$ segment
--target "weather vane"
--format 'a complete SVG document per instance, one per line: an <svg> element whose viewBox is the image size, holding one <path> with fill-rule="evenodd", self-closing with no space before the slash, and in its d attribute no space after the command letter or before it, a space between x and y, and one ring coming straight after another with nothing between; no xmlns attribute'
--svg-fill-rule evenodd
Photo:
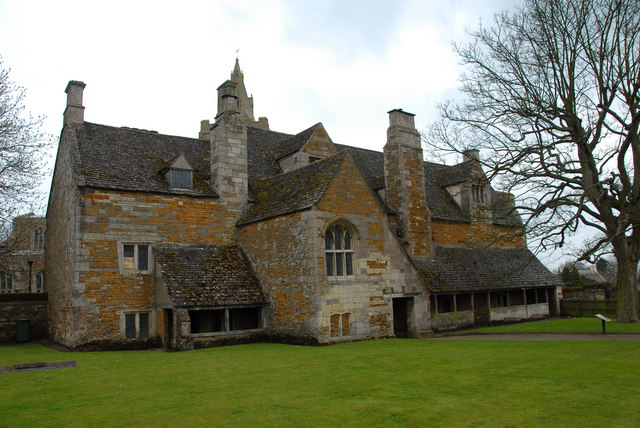
<svg viewBox="0 0 640 428"><path fill-rule="evenodd" d="M236 59L238 59L239 49L238 47L236 50Z"/></svg>

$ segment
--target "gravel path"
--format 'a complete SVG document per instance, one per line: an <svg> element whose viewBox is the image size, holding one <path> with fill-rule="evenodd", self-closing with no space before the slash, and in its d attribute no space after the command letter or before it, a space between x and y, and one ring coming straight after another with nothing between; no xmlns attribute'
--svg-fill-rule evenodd
<svg viewBox="0 0 640 428"><path fill-rule="evenodd" d="M463 334L448 336L433 337L433 340L513 340L556 341L640 341L640 333L613 333L604 335L600 333L597 334L593 333L477 333L473 334Z"/></svg>

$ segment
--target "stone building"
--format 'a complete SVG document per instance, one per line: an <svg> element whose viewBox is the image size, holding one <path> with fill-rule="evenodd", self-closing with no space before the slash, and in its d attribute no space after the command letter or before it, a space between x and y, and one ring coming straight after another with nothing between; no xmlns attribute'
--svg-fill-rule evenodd
<svg viewBox="0 0 640 428"><path fill-rule="evenodd" d="M544 317L555 310L554 291L557 281L526 248L519 216L511 209L512 199L489 186L474 151L460 165L448 166L425 162L413 115L401 110L390 110L387 140L383 153L334 143L320 122L294 135L270 130L267 118L254 119L252 98L247 96L242 73L237 62L230 78L218 88L218 111L213 121L201 120L199 138L169 136L150 131L101 125L84 121L83 82L71 81L67 87L67 102L48 208L46 258L51 338L72 348L141 347L161 344L169 349L188 349L238 341L263 340L321 344L389 337L421 337L437 330L482 323Z"/></svg>
<svg viewBox="0 0 640 428"><path fill-rule="evenodd" d="M0 246L0 293L43 293L45 289L44 260L44 244L46 225L46 219L30 213L13 218L11 231L8 237Z"/></svg>

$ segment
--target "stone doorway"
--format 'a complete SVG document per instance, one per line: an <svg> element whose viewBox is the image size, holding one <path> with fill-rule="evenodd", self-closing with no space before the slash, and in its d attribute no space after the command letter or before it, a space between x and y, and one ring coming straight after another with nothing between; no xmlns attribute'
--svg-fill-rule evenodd
<svg viewBox="0 0 640 428"><path fill-rule="evenodd" d="M409 337L409 322L410 302L412 298L402 297L400 298L393 298L393 309L394 329L394 333L397 338L405 338Z"/></svg>

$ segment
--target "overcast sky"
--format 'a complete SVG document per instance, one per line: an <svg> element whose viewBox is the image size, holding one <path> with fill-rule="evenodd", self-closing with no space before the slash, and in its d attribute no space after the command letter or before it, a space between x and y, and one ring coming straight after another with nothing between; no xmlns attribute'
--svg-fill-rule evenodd
<svg viewBox="0 0 640 428"><path fill-rule="evenodd" d="M450 42L467 40L465 31L477 27L480 21L490 25L494 14L520 4L520 0L303 0L117 1L52 1L0 0L0 53L13 81L27 89L26 105L33 115L46 115L45 131L59 136L66 99L64 90L69 80L80 80L86 83L84 94L85 120L96 123L154 130L163 133L197 138L200 120L216 116L216 89L232 72L237 50L248 93L254 96L254 116L268 116L272 130L295 134L321 121L334 142L381 151L386 139L387 111L398 107L415 114L417 130L424 130L435 117L435 103L456 96L460 67Z"/></svg>

